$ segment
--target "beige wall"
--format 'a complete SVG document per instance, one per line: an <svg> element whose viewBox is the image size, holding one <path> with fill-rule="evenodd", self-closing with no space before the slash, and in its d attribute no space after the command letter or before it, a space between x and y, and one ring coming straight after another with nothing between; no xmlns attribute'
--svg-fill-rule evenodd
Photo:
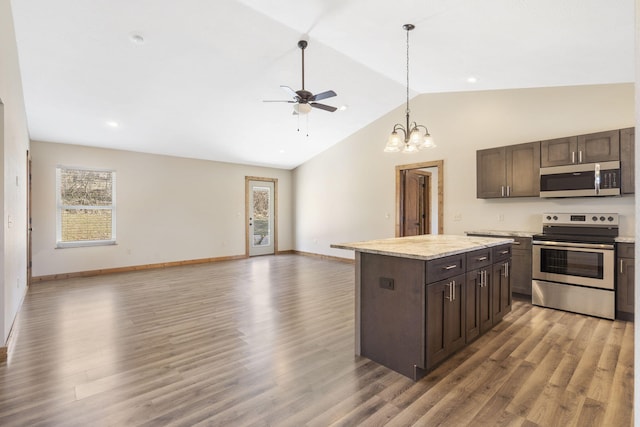
<svg viewBox="0 0 640 427"><path fill-rule="evenodd" d="M130 152L32 141L33 171L33 272L35 276L198 259L245 255L245 175L277 179L279 195L278 250L289 250L293 249L292 226L292 188L290 171ZM113 246L55 249L56 227L55 169L57 165L114 169L117 177L116 201L117 245Z"/></svg>
<svg viewBox="0 0 640 427"><path fill-rule="evenodd" d="M615 85L587 86L432 94L422 95L411 101L411 119L428 126L438 146L434 149L411 155L383 153L384 144L393 124L404 119L404 105L294 170L295 191L295 246L297 250L351 258L352 252L330 248L330 244L395 236L395 166L444 159L444 234L462 234L466 231L490 229L537 231L541 229L541 212L557 211L616 212L621 213L621 235L635 234L634 197L551 199L528 198L501 200L476 200L476 150L486 148L634 126L634 84Z"/></svg>
<svg viewBox="0 0 640 427"><path fill-rule="evenodd" d="M2 212L2 227L0 227L0 281L0 347L5 343L26 291L26 223L26 194L27 190L26 154L29 147L29 142L17 50L15 39L10 0L0 0L0 99L4 106L0 108L3 112L0 122L0 157L1 181L0 190L3 202L0 208Z"/></svg>

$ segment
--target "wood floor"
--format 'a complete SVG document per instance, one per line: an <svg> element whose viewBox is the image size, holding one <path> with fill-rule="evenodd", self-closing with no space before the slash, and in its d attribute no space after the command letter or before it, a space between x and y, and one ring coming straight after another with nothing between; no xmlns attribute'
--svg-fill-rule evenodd
<svg viewBox="0 0 640 427"><path fill-rule="evenodd" d="M633 422L633 323L604 320L532 306L524 301L514 301L513 311L496 327L417 383L353 353L354 338L353 299L354 265L298 255L281 255L218 263L39 283L31 287L14 327L14 338L7 363L0 365L0 426L162 426L166 425L265 426L415 426L630 426Z"/></svg>

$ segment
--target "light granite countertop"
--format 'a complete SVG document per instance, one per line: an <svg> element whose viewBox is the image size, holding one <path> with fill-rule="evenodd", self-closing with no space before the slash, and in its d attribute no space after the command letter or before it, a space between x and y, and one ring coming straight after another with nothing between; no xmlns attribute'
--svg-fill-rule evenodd
<svg viewBox="0 0 640 427"><path fill-rule="evenodd" d="M424 260L430 260L458 254L489 247L512 243L513 239L506 238L478 237L455 235L422 235L405 237L374 240L348 243L332 244L332 248L352 250L368 253Z"/></svg>
<svg viewBox="0 0 640 427"><path fill-rule="evenodd" d="M615 239L615 241L618 243L635 243L635 237L621 236L620 236Z"/></svg>
<svg viewBox="0 0 640 427"><path fill-rule="evenodd" d="M540 234L539 232L519 231L492 230L482 230L478 231L465 231L466 235L474 234L478 234L494 236L503 237L526 237L530 238L536 234Z"/></svg>

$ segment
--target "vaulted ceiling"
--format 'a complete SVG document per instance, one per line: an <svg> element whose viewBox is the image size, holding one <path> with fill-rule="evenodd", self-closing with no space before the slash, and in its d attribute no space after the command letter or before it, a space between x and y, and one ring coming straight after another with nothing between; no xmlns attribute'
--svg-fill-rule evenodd
<svg viewBox="0 0 640 427"><path fill-rule="evenodd" d="M33 140L84 145L290 169L299 165L406 102L406 34L401 25L412 22L417 28L410 33L410 96L425 93L634 82L634 0L399 0L393 1L337 0L12 0L12 5L29 129ZM292 115L292 104L262 102L289 98L279 85L301 89L301 55L296 43L301 39L309 40L305 55L305 89L315 93L331 89L339 95L321 102L346 109L332 113L316 109L307 115ZM380 150L387 135L381 135Z"/></svg>

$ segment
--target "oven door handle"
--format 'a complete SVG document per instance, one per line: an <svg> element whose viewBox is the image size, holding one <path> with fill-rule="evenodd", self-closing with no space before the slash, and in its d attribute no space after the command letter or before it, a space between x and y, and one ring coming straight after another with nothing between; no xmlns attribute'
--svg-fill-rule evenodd
<svg viewBox="0 0 640 427"><path fill-rule="evenodd" d="M579 248L594 249L600 249L613 250L615 245L609 244L603 244L581 243L564 242L546 241L539 241L535 240L531 242L534 245L544 246L559 247Z"/></svg>

